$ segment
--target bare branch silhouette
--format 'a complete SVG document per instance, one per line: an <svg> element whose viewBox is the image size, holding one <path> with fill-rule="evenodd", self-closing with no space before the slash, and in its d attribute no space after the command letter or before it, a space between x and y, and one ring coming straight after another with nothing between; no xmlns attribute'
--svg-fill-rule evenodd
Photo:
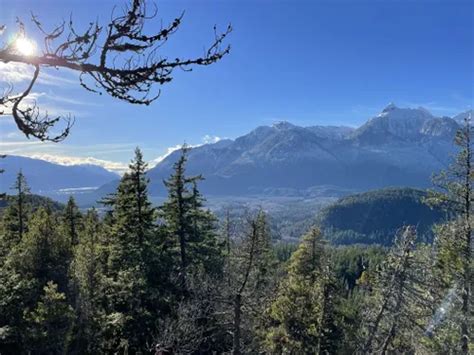
<svg viewBox="0 0 474 355"><path fill-rule="evenodd" d="M15 40L0 48L0 63L19 63L33 66L35 70L27 89L19 94L13 94L13 86L9 86L0 98L0 115L11 114L20 130L28 137L32 136L44 141L61 141L67 136L74 121L72 117L51 117L46 113L41 113L35 102L29 104L25 102L36 82L41 70L45 68L68 69L79 73L79 84L87 90L102 95L104 92L113 97L134 104L149 105L160 96L160 86L170 82L173 78L173 70L178 68L189 72L195 66L206 66L217 62L230 51L230 46L223 46L226 38L232 30L230 25L220 34L214 26L215 36L212 43L202 55L197 57L169 59L161 54L161 48L180 27L184 13L154 34L146 34L144 25L157 16L156 5L152 13L148 14L146 0L133 0L120 12L113 10L110 22L106 26L102 26L96 21L90 23L85 31L78 31L74 26L72 17L48 31L33 13L31 19L35 29L43 36L42 55L27 55L15 48ZM65 120L66 126L58 135L50 135L50 131L60 120ZM24 23L17 19L18 29L16 40L26 38ZM0 26L0 36L4 31L6 26Z"/></svg>

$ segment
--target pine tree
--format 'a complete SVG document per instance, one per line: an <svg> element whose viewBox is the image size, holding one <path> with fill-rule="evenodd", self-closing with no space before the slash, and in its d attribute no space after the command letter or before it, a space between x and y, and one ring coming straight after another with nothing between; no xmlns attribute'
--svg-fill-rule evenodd
<svg viewBox="0 0 474 355"><path fill-rule="evenodd" d="M118 263L123 266L135 266L142 265L145 257L145 253L155 226L155 210L152 206L148 198L148 185L149 181L146 175L147 164L144 162L142 152L137 148L135 151L135 156L129 167L129 172L125 173L121 180L112 203L113 225L112 235L114 235L116 246L115 254L111 256L113 262L114 257Z"/></svg>
<svg viewBox="0 0 474 355"><path fill-rule="evenodd" d="M336 289L328 268L328 257L326 249L326 244L319 229L313 228L304 237L298 248L290 258L286 277L279 286L278 294L268 311L270 327L266 333L266 346L271 353L310 353L314 354L327 353L336 353L335 349L334 302L333 298Z"/></svg>
<svg viewBox="0 0 474 355"><path fill-rule="evenodd" d="M262 326L262 314L270 298L273 288L276 262L271 247L271 237L264 212L260 211L256 216L248 216L246 222L246 228L240 241L235 243L230 255L227 259L226 274L222 287L223 298L227 300L226 304L233 308L227 310L232 330L232 354L241 354L245 346L248 352L256 351L259 346L256 339L252 336L253 332L257 333Z"/></svg>
<svg viewBox="0 0 474 355"><path fill-rule="evenodd" d="M73 196L70 196L64 210L62 218L65 232L65 236L70 240L71 246L75 246L78 242L78 235L80 231L81 227L81 222L82 216L76 204Z"/></svg>
<svg viewBox="0 0 474 355"><path fill-rule="evenodd" d="M422 257L415 248L416 232L413 227L406 227L398 236L386 259L375 275L370 294L366 296L365 312L363 316L362 337L363 343L361 349L364 354L385 354L393 352L413 353L423 334L430 311L432 299L428 296L426 286L431 282L426 270L430 267L427 259Z"/></svg>
<svg viewBox="0 0 474 355"><path fill-rule="evenodd" d="M109 352L122 351L136 352L145 350L153 329L153 318L158 310L156 306L156 297L155 293L160 285L150 283L150 273L161 273L160 267L153 263L158 259L153 257L155 234L155 210L148 199L147 190L148 180L146 176L147 165L144 161L141 151L137 147L134 158L129 166L129 171L122 177L116 193L111 201L111 213L109 229L105 234L107 249L107 261L104 272L105 276L104 282L106 301L104 336L106 340L103 344L104 350Z"/></svg>
<svg viewBox="0 0 474 355"><path fill-rule="evenodd" d="M26 224L27 220L26 213L27 213L26 208L26 197L30 192L26 179L21 170L20 171L17 176L17 178L12 188L16 191L16 199L15 203L17 211L18 221L18 236L21 241L23 234L26 230Z"/></svg>
<svg viewBox="0 0 474 355"><path fill-rule="evenodd" d="M438 190L432 191L427 203L444 206L449 213L456 221L453 225L456 228L450 228L451 233L441 233L436 241L438 249L439 261L438 265L444 267L444 272L448 275L445 281L449 281L443 287L445 293L455 285L459 287L461 299L460 336L460 352L467 355L470 351L469 347L472 342L472 333L473 313L472 306L474 277L473 264L474 257L473 252L472 225L473 211L473 184L474 172L473 168L472 133L470 117L465 120L464 127L457 132L455 143L460 150L453 163L449 168L435 177L434 182Z"/></svg>
<svg viewBox="0 0 474 355"><path fill-rule="evenodd" d="M15 194L10 198L11 202L5 211L2 217L2 232L0 238L0 264L1 266L5 258L12 249L22 240L23 236L27 230L27 225L29 213L29 209L27 201L27 197L30 193L30 190L26 181L26 178L20 170L13 186L11 188L15 190Z"/></svg>
<svg viewBox="0 0 474 355"><path fill-rule="evenodd" d="M218 272L221 267L221 253L218 243L214 216L208 211L203 208L204 200L197 187L197 183L203 179L201 175L190 177L186 176L185 171L188 148L183 146L181 156L174 165L174 171L168 180L164 182L168 192L168 198L160 209L160 215L164 221L167 238L165 246L177 255L178 263L178 285L184 295L187 291L187 280L191 269L203 267L208 272Z"/></svg>

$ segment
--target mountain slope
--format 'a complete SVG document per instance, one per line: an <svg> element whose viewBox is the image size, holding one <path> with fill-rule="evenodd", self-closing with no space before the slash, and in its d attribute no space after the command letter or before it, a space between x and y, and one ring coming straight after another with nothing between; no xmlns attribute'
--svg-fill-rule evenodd
<svg viewBox="0 0 474 355"><path fill-rule="evenodd" d="M390 245L397 230L405 225L416 225L420 239L430 241L432 237L431 227L445 218L445 213L439 209L432 209L423 203L422 199L427 195L425 191L407 188L398 189L388 188L344 197L333 204L322 209L317 218L319 224L325 232L327 238L337 244L345 244L362 243L367 244L376 243Z"/></svg>
<svg viewBox="0 0 474 355"><path fill-rule="evenodd" d="M98 166L92 165L81 165L65 166L52 163L43 160L17 156L8 156L0 160L0 167L6 171L0 177L1 184L0 191L9 191L16 177L17 173L21 170L25 176L31 189L35 193L46 194L63 189L72 189L94 187L98 187L110 181L118 178L118 175Z"/></svg>

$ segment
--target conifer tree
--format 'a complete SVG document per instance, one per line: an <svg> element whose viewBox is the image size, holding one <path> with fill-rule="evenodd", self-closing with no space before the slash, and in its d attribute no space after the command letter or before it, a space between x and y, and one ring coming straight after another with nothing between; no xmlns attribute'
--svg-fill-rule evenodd
<svg viewBox="0 0 474 355"><path fill-rule="evenodd" d="M269 319L270 327L266 335L266 346L271 353L285 354L290 353L310 353L314 354L327 353L335 353L334 344L334 334L335 330L334 321L334 293L336 289L328 268L328 257L326 249L326 243L319 229L314 227L304 237L298 248L290 258L286 277L280 284L277 296L269 309Z"/></svg>
<svg viewBox="0 0 474 355"><path fill-rule="evenodd" d="M77 246L74 251L74 255L71 267L71 282L76 297L75 302L75 313L76 317L74 327L74 336L69 350L76 353L97 353L100 349L100 340L101 328L100 323L103 310L101 306L102 295L104 291L102 279L103 268L102 259L102 250L104 246L101 239L103 231L103 227L95 210L89 210L85 216L83 229L79 233L79 237Z"/></svg>
<svg viewBox="0 0 474 355"><path fill-rule="evenodd" d="M232 354L241 354L245 348L249 352L256 351L259 346L254 336L263 325L262 314L270 298L274 284L275 266L275 260L271 246L271 237L264 212L260 211L256 216L247 216L246 227L240 241L234 243L231 255L227 259L225 285L223 285L223 297L227 300L225 304L232 308L227 311L232 331Z"/></svg>
<svg viewBox="0 0 474 355"><path fill-rule="evenodd" d="M0 238L0 265L2 265L4 259L11 250L15 246L20 242L24 234L27 230L27 224L29 212L27 197L30 192L26 179L21 170L20 170L12 187L15 191L15 194L9 198L10 202L2 217L2 232Z"/></svg>
<svg viewBox="0 0 474 355"><path fill-rule="evenodd" d="M126 351L132 352L144 351L152 331L154 314L158 311L156 306L153 302L158 286L150 283L150 273L160 273L159 267L152 263L158 259L153 257L155 225L155 210L148 199L147 190L148 180L146 176L147 165L144 161L141 152L137 147L134 158L129 166L129 170L122 178L115 194L111 200L112 213L110 228L107 238L107 264L104 272L105 276L104 281L106 304L105 327L104 332L106 340L103 345L107 352Z"/></svg>
<svg viewBox="0 0 474 355"><path fill-rule="evenodd" d="M129 167L129 171L124 174L118 187L112 203L113 210L112 211L114 220L112 233L116 239L116 255L112 255L112 258L117 257L117 262L124 266L135 266L142 264L151 235L154 231L155 221L155 210L152 206L148 198L148 185L149 181L146 175L147 164L144 162L142 152L137 148L135 151L135 156Z"/></svg>
<svg viewBox="0 0 474 355"><path fill-rule="evenodd" d="M5 347L13 346L13 353L25 352L29 343L27 326L28 322L23 315L35 308L43 292L44 286L52 280L61 293L65 293L68 285L68 264L71 253L69 241L65 240L59 232L58 227L58 221L51 211L44 208L40 208L33 213L29 224L29 228L18 245L10 253L1 269L0 278L0 300L0 328L6 329L7 335L5 339Z"/></svg>
<svg viewBox="0 0 474 355"><path fill-rule="evenodd" d="M208 272L216 272L220 267L220 250L217 240L214 216L208 211L203 208L204 200L197 187L197 183L203 179L201 175L189 177L185 175L188 148L183 146L180 157L174 165L174 171L170 178L164 182L168 192L168 198L160 209L160 215L164 221L167 238L165 245L177 255L178 263L177 271L179 287L184 295L187 290L187 280L189 272L188 268L193 265L193 269L202 267Z"/></svg>
<svg viewBox="0 0 474 355"><path fill-rule="evenodd" d="M71 327L73 316L73 309L67 302L65 294L58 291L58 287L54 282L50 281L44 286L44 292L34 309L25 315L27 326L25 334L25 347L29 353L58 355L66 353L68 338Z"/></svg>
<svg viewBox="0 0 474 355"><path fill-rule="evenodd" d="M67 237L71 244L71 246L75 246L78 242L78 236L81 226L81 220L82 216L75 201L73 196L70 196L66 205L64 209L63 216L63 222L65 233L65 237Z"/></svg>
<svg viewBox="0 0 474 355"><path fill-rule="evenodd" d="M434 184L438 189L432 192L427 200L428 204L443 206L456 221L452 223L450 228L439 234L436 242L439 265L443 271L445 284L440 287L446 293L454 287L459 288L461 300L459 329L460 333L460 353L468 354L472 345L472 334L473 313L472 304L473 300L474 268L473 242L472 233L473 201L474 197L473 188L474 171L473 166L472 133L470 116L465 121L463 128L459 129L455 138L455 143L460 149L454 161L447 170L443 171L435 177ZM433 292L438 293L438 289Z"/></svg>
<svg viewBox="0 0 474 355"><path fill-rule="evenodd" d="M26 212L26 197L30 192L26 179L21 170L18 174L14 184L12 188L16 191L16 199L15 203L17 211L18 221L18 231L19 239L21 240L24 233L26 229L26 219L27 221Z"/></svg>
<svg viewBox="0 0 474 355"><path fill-rule="evenodd" d="M361 351L365 354L385 354L393 352L414 353L417 344L423 335L430 311L432 300L428 295L426 287L430 281L429 276L426 271L429 265L428 261L420 256L415 248L416 232L414 227L406 227L398 236L386 259L374 276L370 294L366 296L365 311L362 321L362 342Z"/></svg>
<svg viewBox="0 0 474 355"><path fill-rule="evenodd" d="M58 219L51 210L41 207L32 215L28 230L21 242L13 252L9 263L13 267L25 277L34 280L41 291L48 281L52 281L58 285L60 291L64 293L67 288L68 280L69 257L71 253L69 241L64 238L60 233Z"/></svg>

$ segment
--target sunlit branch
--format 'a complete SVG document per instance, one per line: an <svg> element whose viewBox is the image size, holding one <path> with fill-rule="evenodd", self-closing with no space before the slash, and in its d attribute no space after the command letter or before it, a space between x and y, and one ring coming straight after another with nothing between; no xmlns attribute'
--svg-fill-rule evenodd
<svg viewBox="0 0 474 355"><path fill-rule="evenodd" d="M156 8L152 14L148 15L145 0L132 0L130 5L119 15L113 11L110 22L105 26L101 26L96 22L91 22L84 32L76 31L71 18L67 23L64 21L50 31L45 30L38 18L33 14L30 19L43 38L42 55L28 55L9 44L0 49L0 63L18 63L35 66L35 71L28 87L23 93L12 97L12 89L0 99L0 114L6 114L8 105L12 105L12 115L19 129L27 136L32 136L42 140L60 141L68 135L72 122L71 118L66 118L66 128L58 136L49 136L48 132L61 118L49 118L47 114L41 115L36 105L25 109L23 100L30 94L42 68L70 69L79 73L79 84L88 91L101 94L104 92L111 96L133 104L149 105L159 97L160 93L159 87L171 81L173 72L177 68L188 71L194 66L206 66L217 62L230 51L230 46L222 47L227 36L233 30L229 25L225 32L219 34L214 27L215 38L203 55L198 57L169 59L165 56L160 55L161 48L181 25L183 14L176 18L167 26L162 28L156 33L149 35L144 32L144 24L155 17L157 13ZM25 38L25 29L22 22L18 21L20 37Z"/></svg>

